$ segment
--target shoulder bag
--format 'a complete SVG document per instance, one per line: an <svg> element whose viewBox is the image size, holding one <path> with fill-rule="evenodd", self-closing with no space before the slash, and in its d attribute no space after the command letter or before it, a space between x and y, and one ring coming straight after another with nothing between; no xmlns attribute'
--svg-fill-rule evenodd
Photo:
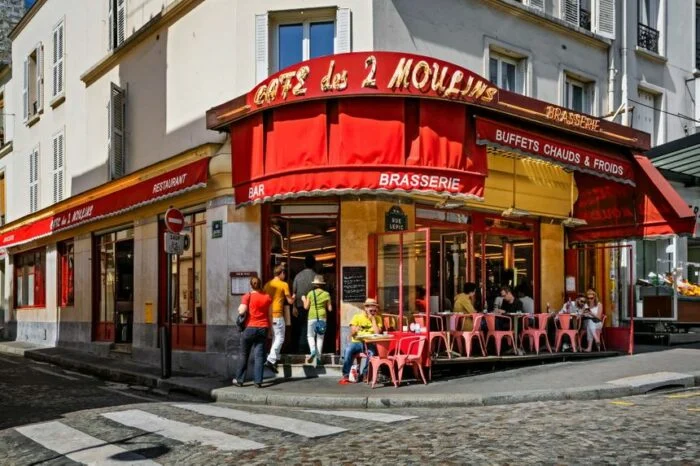
<svg viewBox="0 0 700 466"><path fill-rule="evenodd" d="M312 291L314 301L314 305L316 312L316 322L314 326L314 330L316 334L320 335L324 335L326 331L327 326L325 321L321 321L318 316L319 316L319 310L317 305L316 294L315 290Z"/></svg>
<svg viewBox="0 0 700 466"><path fill-rule="evenodd" d="M247 310L246 312L242 314L238 313L236 320L236 325L239 331L239 332L243 332L245 330L247 322L248 312ZM250 298L250 294L246 294L248 295L244 295L244 300L246 297Z"/></svg>

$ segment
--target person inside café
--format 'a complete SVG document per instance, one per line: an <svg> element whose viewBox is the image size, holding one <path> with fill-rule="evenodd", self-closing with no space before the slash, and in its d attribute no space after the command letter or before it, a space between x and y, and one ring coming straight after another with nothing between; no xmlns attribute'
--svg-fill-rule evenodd
<svg viewBox="0 0 700 466"><path fill-rule="evenodd" d="M597 349L600 350L600 336L598 332L602 327L603 307L598 298L597 292L590 288L586 293L586 303L582 315L584 325L586 330L587 342L587 347L582 351L591 353L593 342L595 342Z"/></svg>
<svg viewBox="0 0 700 466"><path fill-rule="evenodd" d="M499 309L494 309L494 313L498 315L519 312L523 312L523 307L522 303L514 294L512 289L508 286L502 286L500 292L502 299ZM502 331L510 329L509 323L502 319L496 319L496 330Z"/></svg>
<svg viewBox="0 0 700 466"><path fill-rule="evenodd" d="M583 293L578 293L575 300L569 299L565 302L560 310L554 314L554 318L548 326L548 337L551 342L555 340L557 326L556 322L559 321L558 316L562 314L571 314L579 317L583 312L585 307L585 297ZM569 323L569 329L574 329L576 323L572 318ZM564 351L568 350L570 347L569 343L563 343L562 347Z"/></svg>
<svg viewBox="0 0 700 466"><path fill-rule="evenodd" d="M355 315L349 324L351 341L346 347L344 355L344 360L342 370L342 377L338 384L344 385L351 383L349 377L350 372L354 360L357 355L364 351L364 346L361 337L374 334L380 334L382 330L382 318L379 312L379 306L375 299L369 298L364 302L363 311ZM368 358L377 353L376 346L372 344L367 344L367 356ZM358 381L362 380L366 375L368 368L368 364L365 364Z"/></svg>
<svg viewBox="0 0 700 466"><path fill-rule="evenodd" d="M462 292L456 295L454 299L454 303L453 312L463 314L473 314L477 312L474 305L476 297L477 285L472 282L466 282L463 286ZM464 321L463 331L472 331L473 319L467 317Z"/></svg>

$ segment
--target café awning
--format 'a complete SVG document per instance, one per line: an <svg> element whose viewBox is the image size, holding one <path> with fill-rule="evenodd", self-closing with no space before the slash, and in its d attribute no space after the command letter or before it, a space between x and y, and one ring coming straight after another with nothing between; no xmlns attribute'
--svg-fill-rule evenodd
<svg viewBox="0 0 700 466"><path fill-rule="evenodd" d="M60 204L55 213L22 224L16 227L9 225L0 232L0 249L19 245L91 222L117 215L199 188L205 187L207 182L209 158L204 158L142 181L136 181L102 196L91 198L87 196L88 200L69 207L70 200L66 201L66 207L61 209Z"/></svg>

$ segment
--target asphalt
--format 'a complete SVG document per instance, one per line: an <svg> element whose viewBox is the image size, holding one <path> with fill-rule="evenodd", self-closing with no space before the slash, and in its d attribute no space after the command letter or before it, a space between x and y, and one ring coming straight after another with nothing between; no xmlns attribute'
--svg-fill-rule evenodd
<svg viewBox="0 0 700 466"><path fill-rule="evenodd" d="M353 408L484 406L538 401L606 399L641 394L664 388L700 386L700 348L675 348L626 356L545 364L473 375L460 374L453 370L425 385L411 381L396 388L391 385L377 386L374 390L364 384L339 385L336 378L328 377L297 379L268 378L261 390L250 383L242 387L233 387L229 381L218 378L177 373L167 379L161 379L159 368L116 359L99 357L85 353L61 348L49 348L22 342L0 342L0 352L18 355L101 377L113 381L147 386L167 391L184 392L210 400L286 406Z"/></svg>

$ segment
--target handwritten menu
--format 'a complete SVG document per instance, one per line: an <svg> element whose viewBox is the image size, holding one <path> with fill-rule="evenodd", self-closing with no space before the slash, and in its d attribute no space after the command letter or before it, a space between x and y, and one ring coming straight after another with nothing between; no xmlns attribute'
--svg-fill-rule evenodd
<svg viewBox="0 0 700 466"><path fill-rule="evenodd" d="M366 289L367 285L366 276L366 267L362 266L355 266L351 267L342 267L342 277L343 301L348 302L364 302L366 298Z"/></svg>

